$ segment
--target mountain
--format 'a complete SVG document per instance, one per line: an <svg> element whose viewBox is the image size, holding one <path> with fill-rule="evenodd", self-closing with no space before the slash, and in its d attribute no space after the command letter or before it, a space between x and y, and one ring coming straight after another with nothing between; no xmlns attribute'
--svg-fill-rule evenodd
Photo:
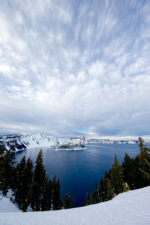
<svg viewBox="0 0 150 225"><path fill-rule="evenodd" d="M109 144L138 144L138 138L140 137L136 136L117 136L119 137L115 136L102 136L100 137L91 137L93 138L89 137L87 139L88 143L94 143ZM144 140L145 144L150 144L150 136L144 136L142 137Z"/></svg>
<svg viewBox="0 0 150 225"><path fill-rule="evenodd" d="M27 213L19 212L10 212L12 206L8 204L6 205L8 206L5 212L4 211L2 203L0 199L0 225L28 225L26 224L34 225L67 225L101 225L99 224L106 225L150 225L150 215L149 211L150 201L150 186L136 190L130 191L120 194L111 200L106 202L96 204L84 207L77 208L65 210L50 211L42 212L25 212Z"/></svg>
<svg viewBox="0 0 150 225"><path fill-rule="evenodd" d="M60 138L46 135L38 133L39 134L28 135L30 134L24 134L20 133L22 134L10 135L0 137L0 144L3 144L8 151L11 147L12 148L16 151L14 152L21 151L26 149L35 148L53 148L57 150L80 150L85 148L85 139L84 137L64 138Z"/></svg>

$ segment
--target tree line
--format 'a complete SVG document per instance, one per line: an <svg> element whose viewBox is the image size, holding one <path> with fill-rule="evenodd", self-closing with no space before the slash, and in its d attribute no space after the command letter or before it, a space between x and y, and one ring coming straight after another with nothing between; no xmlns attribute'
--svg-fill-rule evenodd
<svg viewBox="0 0 150 225"><path fill-rule="evenodd" d="M36 211L55 210L65 208L65 209L74 207L71 201L71 196L65 193L65 198L63 202L60 197L60 184L59 180L55 176L51 180L47 175L43 164L42 149L38 154L34 167L33 162L30 158L26 159L24 156L21 161L17 165L14 161L13 154L13 150L7 151L4 146L0 145L0 189L5 196L10 188L13 194L12 195L11 200L19 206L22 211ZM111 168L107 171L105 171L105 176L100 178L99 184L96 184L95 190L91 194L87 194L86 199L83 203L83 205L88 205L106 201L111 199L118 194L126 191L144 187L150 185L150 149L145 146L142 138L139 138L139 146L140 152L133 159L126 153L122 165L118 160L115 153L114 161Z"/></svg>
<svg viewBox="0 0 150 225"><path fill-rule="evenodd" d="M86 199L83 203L83 205L88 205L106 201L111 199L118 194L122 192L126 192L126 191L144 187L150 185L150 149L145 146L142 138L139 138L139 146L140 152L135 156L137 157L132 158L127 154L125 154L124 159L122 165L120 163L117 158L117 156L115 153L114 161L111 168L110 167L109 171L105 171L105 175L100 180L98 186L97 183L95 189L91 194L87 194Z"/></svg>
<svg viewBox="0 0 150 225"><path fill-rule="evenodd" d="M26 161L25 155L22 159L18 164L15 164L13 154L13 150L6 151L5 147L0 144L0 189L5 196L10 188L13 194L12 195L11 200L19 206L22 211L38 211L53 210L57 210L63 208L69 208L73 207L70 195L66 194L64 202L60 199L60 183L56 176L51 180L47 175L43 164L42 149L38 155L34 167L33 162L29 157Z"/></svg>

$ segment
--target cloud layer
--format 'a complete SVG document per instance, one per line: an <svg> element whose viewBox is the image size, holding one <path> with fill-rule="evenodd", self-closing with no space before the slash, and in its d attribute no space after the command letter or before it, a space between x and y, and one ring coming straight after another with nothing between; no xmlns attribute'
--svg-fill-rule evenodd
<svg viewBox="0 0 150 225"><path fill-rule="evenodd" d="M150 120L150 42L150 2L141 0L110 1L108 0L81 1L65 0L61 1L55 0L20 1L2 0L0 6L0 125L0 133L33 132L42 132L60 136L69 135L144 135L149 134Z"/></svg>

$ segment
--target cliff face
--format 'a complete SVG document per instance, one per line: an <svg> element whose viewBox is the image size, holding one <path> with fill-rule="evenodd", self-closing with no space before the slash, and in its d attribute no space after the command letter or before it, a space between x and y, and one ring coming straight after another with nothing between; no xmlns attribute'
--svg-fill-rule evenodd
<svg viewBox="0 0 150 225"><path fill-rule="evenodd" d="M40 134L29 135L25 134L15 134L17 135L12 135L4 136L0 138L0 144L3 144L8 151L11 148L13 148L15 152L31 148L43 148L41 147L49 148L53 148L57 150L79 150L85 148L85 143L84 139L79 137L69 138L60 138L46 135Z"/></svg>

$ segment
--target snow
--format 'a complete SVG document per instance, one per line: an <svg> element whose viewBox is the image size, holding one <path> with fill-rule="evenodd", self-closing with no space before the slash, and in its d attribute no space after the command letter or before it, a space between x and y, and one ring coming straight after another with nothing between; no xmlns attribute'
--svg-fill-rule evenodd
<svg viewBox="0 0 150 225"><path fill-rule="evenodd" d="M3 195L1 193L0 196L0 219L1 217L1 213L4 212L19 212L20 211L16 205L12 203L8 197L1 196ZM1 223L1 218L0 220L0 225Z"/></svg>
<svg viewBox="0 0 150 225"><path fill-rule="evenodd" d="M52 136L42 134L38 133L39 134L31 134L33 135L27 134L20 134L4 136L0 138L0 143L4 144L7 150L11 147L14 147L16 152L22 150L26 149L41 148L52 148L58 150L83 150L85 145L85 142L83 137L65 138L60 138Z"/></svg>
<svg viewBox="0 0 150 225"><path fill-rule="evenodd" d="M137 140L138 141L139 136L101 136L97 137L87 137L87 139L101 139L106 140L119 141L123 141L121 140L128 141ZM146 136L140 136L146 141L150 141L150 135L144 135Z"/></svg>
<svg viewBox="0 0 150 225"><path fill-rule="evenodd" d="M67 225L150 225L150 215L149 211L150 205L150 187L144 188L120 194L112 200L106 202L84 207L72 209L55 211L39 212L29 212L25 213L21 212L11 213L0 213L0 225L30 225Z"/></svg>
<svg viewBox="0 0 150 225"><path fill-rule="evenodd" d="M137 144L138 142L139 136L102 136L100 137L87 137L88 144L89 143L95 143L110 144ZM150 136L148 135L146 136L141 136L143 139L145 143L146 144L150 144Z"/></svg>

